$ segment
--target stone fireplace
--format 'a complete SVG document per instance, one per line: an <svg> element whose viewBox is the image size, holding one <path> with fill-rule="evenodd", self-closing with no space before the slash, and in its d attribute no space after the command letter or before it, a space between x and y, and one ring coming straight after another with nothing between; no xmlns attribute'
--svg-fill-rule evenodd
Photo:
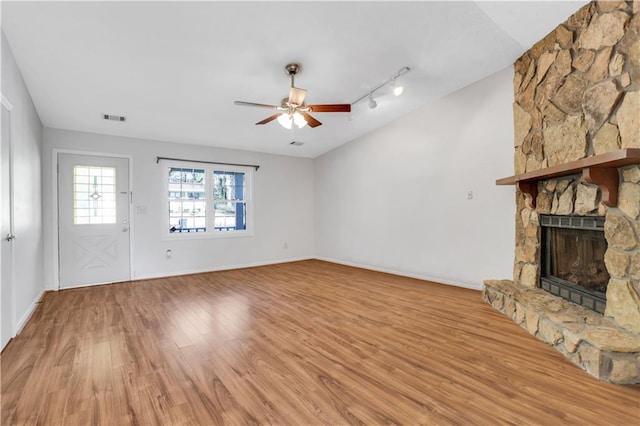
<svg viewBox="0 0 640 426"><path fill-rule="evenodd" d="M513 280L485 280L484 300L539 338L562 353L571 361L599 379L616 383L640 383L640 1L595 1L583 7L518 59L514 66L514 142L515 176L498 180L498 184L516 184L516 236Z"/></svg>

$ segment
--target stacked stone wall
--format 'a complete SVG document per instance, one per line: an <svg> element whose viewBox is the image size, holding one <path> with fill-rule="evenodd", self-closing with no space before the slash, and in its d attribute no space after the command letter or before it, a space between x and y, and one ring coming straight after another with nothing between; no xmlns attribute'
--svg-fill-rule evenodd
<svg viewBox="0 0 640 426"><path fill-rule="evenodd" d="M584 6L516 61L514 80L514 165L516 175L626 148L640 148L640 1L598 1ZM517 191L516 244L513 281L526 287L536 287L539 279L540 238L538 214L575 215L596 215L605 217L605 236L609 246L605 261L611 277L608 287L606 314L627 329L640 334L640 166L631 166L620 170L619 205L611 209L602 204L600 190L577 176L539 182L536 209L527 208L523 193Z"/></svg>

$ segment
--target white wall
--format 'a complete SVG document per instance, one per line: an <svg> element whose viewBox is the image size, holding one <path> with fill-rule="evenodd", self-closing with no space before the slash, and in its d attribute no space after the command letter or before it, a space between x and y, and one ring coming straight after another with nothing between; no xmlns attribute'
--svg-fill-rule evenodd
<svg viewBox="0 0 640 426"><path fill-rule="evenodd" d="M14 310L14 330L21 329L44 290L42 265L43 261L42 198L41 158L42 154L42 124L26 87L4 34L2 32L2 73L1 86L2 93L12 105L11 116L11 138L13 145L14 207L14 227L16 238L13 242L14 270L13 296L15 301ZM10 202L2 198L1 203Z"/></svg>
<svg viewBox="0 0 640 426"><path fill-rule="evenodd" d="M312 257L314 248L313 227L314 220L313 177L313 160L307 159L207 147L128 138L47 128L45 126L43 172L48 179L43 198L46 213L54 208L55 180L53 150L70 150L131 156L132 160L134 207L132 211L132 260L135 279L214 270L238 266L268 263ZM255 172L253 185L254 233L253 237L194 239L184 240L168 239L163 236L165 215L168 207L164 205L164 188L162 163L156 165L156 156L260 165L260 169ZM49 215L45 216L45 276L48 288L54 288L58 285L55 278L54 219ZM146 206L148 214L135 214L137 205ZM165 255L167 249L172 250L172 259L168 260Z"/></svg>
<svg viewBox="0 0 640 426"><path fill-rule="evenodd" d="M377 131L313 160L240 151L126 138L45 128L43 159L44 189L44 278L47 288L55 288L54 221L50 213L54 207L55 178L52 154L54 149L120 154L132 157L134 205L147 205L147 215L132 214L134 278L144 278L311 257L317 257L480 289L483 279L510 277L513 259L514 223L514 188L495 186L495 179L512 174L512 72L509 68L415 112ZM159 156L261 164L255 176L255 232L254 237L179 241L163 239L162 224L164 211L162 169L154 160ZM164 258L167 248L174 252L171 261ZM470 189L474 194L473 200L466 200ZM30 274L39 273L32 267Z"/></svg>
<svg viewBox="0 0 640 426"><path fill-rule="evenodd" d="M325 259L481 289L483 279L512 277L514 241L514 187L496 187L495 180L513 174L512 68L510 67L394 122L387 126L317 158L315 162L316 255ZM467 191L473 191L473 200L467 200Z"/></svg>

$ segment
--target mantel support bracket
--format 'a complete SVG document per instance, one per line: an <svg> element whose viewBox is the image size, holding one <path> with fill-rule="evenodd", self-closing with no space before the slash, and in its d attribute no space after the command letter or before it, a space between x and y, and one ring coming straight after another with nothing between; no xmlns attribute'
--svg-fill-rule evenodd
<svg viewBox="0 0 640 426"><path fill-rule="evenodd" d="M582 176L585 181L596 185L600 188L602 196L602 202L609 207L616 207L618 199L618 187L619 177L617 168L605 167L588 167L583 169Z"/></svg>
<svg viewBox="0 0 640 426"><path fill-rule="evenodd" d="M536 201L538 193L538 181L520 181L516 183L518 188L525 196L525 203L528 209L535 209L536 205Z"/></svg>

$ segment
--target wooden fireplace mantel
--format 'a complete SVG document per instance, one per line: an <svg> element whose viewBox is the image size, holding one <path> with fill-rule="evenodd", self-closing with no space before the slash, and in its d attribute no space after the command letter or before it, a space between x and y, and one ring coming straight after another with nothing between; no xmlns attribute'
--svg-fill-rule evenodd
<svg viewBox="0 0 640 426"><path fill-rule="evenodd" d="M496 185L515 185L525 194L528 207L534 209L538 192L538 181L581 173L585 181L598 185L601 191L603 203L611 208L617 206L619 177L617 168L629 165L640 164L640 148L630 148L601 154L559 165L504 178L496 180Z"/></svg>

